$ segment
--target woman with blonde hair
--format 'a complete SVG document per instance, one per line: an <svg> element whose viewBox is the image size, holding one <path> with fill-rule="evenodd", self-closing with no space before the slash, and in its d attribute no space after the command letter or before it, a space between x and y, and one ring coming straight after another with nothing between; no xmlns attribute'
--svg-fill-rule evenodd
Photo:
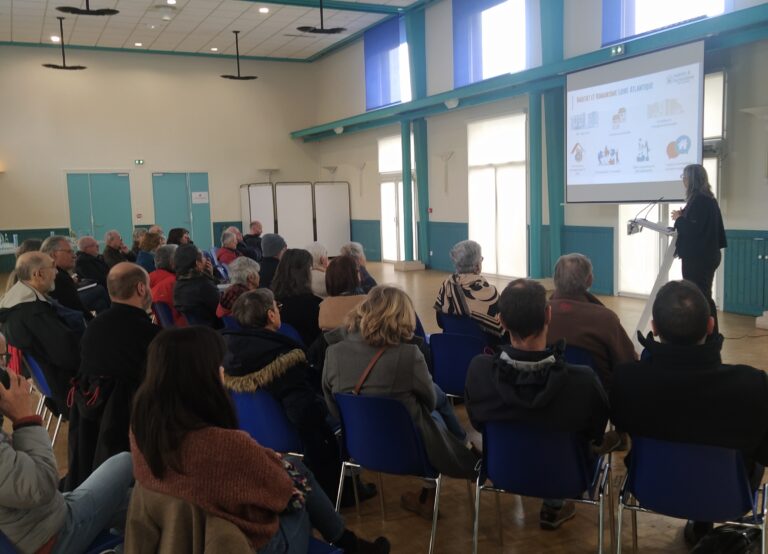
<svg viewBox="0 0 768 554"><path fill-rule="evenodd" d="M419 345L413 341L416 322L416 314L411 300L405 292L396 287L380 285L372 288L366 299L348 315L345 328L326 334L329 345L326 354L323 375L323 391L331 413L338 417L338 411L333 394L352 392L364 370L374 360L374 365L361 387L359 394L392 398L402 401L422 436L430 463L443 474L458 478L473 478L477 459L443 392L433 382ZM434 490L430 489L417 493L406 493L401 499L401 506L431 520Z"/></svg>

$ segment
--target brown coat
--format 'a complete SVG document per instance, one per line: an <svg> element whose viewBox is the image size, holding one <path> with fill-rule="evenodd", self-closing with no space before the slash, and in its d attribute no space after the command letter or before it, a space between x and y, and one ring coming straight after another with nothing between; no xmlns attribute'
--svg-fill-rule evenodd
<svg viewBox="0 0 768 554"><path fill-rule="evenodd" d="M561 296L555 292L550 300L552 315L548 331L547 344L553 344L564 338L567 346L576 346L588 351L592 354L596 371L606 390L610 389L614 369L617 365L636 360L637 356L633 345L616 314L605 306L595 297L589 293L579 298Z"/></svg>
<svg viewBox="0 0 768 554"><path fill-rule="evenodd" d="M346 315L354 309L368 297L365 295L349 295L343 296L326 297L320 304L319 311L319 328L323 330L331 330L343 325Z"/></svg>
<svg viewBox="0 0 768 554"><path fill-rule="evenodd" d="M181 552L189 554L227 554L235 552L254 552L253 548L244 533L233 523L225 519L208 514L200 508L188 502L172 496L150 491L136 483L133 490L127 517L125 539L125 554L173 554Z"/></svg>

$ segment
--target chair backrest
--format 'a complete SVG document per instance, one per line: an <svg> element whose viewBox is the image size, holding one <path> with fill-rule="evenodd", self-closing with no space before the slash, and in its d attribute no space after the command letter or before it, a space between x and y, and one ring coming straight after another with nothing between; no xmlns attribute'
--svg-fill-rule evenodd
<svg viewBox="0 0 768 554"><path fill-rule="evenodd" d="M458 316L437 311L436 314L438 326L446 333L461 334L475 337L480 339L487 343L487 338L486 334L482 329L479 324L467 316Z"/></svg>
<svg viewBox="0 0 768 554"><path fill-rule="evenodd" d="M643 507L665 515L686 519L714 522L737 519L754 507L755 498L750 486L741 452L726 448L673 442L632 436L632 446L628 474L627 487Z"/></svg>
<svg viewBox="0 0 768 554"><path fill-rule="evenodd" d="M278 330L278 332L292 339L302 346L306 346L305 345L302 338L296 328L289 324L283 322Z"/></svg>
<svg viewBox="0 0 768 554"><path fill-rule="evenodd" d="M156 315L162 328L171 328L175 326L172 309L171 306L164 302L154 302L152 305L152 310Z"/></svg>
<svg viewBox="0 0 768 554"><path fill-rule="evenodd" d="M588 440L573 433L546 430L524 423L505 421L485 422L483 433L483 475L489 478L495 487L520 495L543 498L577 498L591 487L595 474L594 462L590 459Z"/></svg>
<svg viewBox="0 0 768 554"><path fill-rule="evenodd" d="M50 398L53 396L52 391L49 385L42 369L36 359L31 354L24 352L24 358L30 370L31 375L36 384L38 389L43 396Z"/></svg>
<svg viewBox="0 0 768 554"><path fill-rule="evenodd" d="M416 314L416 327L415 325L414 335L422 338L427 343L427 336L424 328L420 318Z"/></svg>
<svg viewBox="0 0 768 554"><path fill-rule="evenodd" d="M341 417L342 435L347 453L356 462L368 469L391 474L420 476L433 478L438 475L428 461L422 438L405 406L397 400L389 398L338 393L334 395Z"/></svg>
<svg viewBox="0 0 768 554"><path fill-rule="evenodd" d="M467 371L470 363L475 356L483 353L486 346L484 340L473 336L448 333L431 334L430 345L434 375L434 381L448 394L463 397L465 387Z"/></svg>
<svg viewBox="0 0 768 554"><path fill-rule="evenodd" d="M564 354L565 361L570 364L575 365L582 365L590 367L594 369L595 367L594 357L591 352L583 348L577 346L567 345Z"/></svg>
<svg viewBox="0 0 768 554"><path fill-rule="evenodd" d="M226 315L221 318L225 329L233 330L237 331L242 329L242 327L234 316L230 315Z"/></svg>
<svg viewBox="0 0 768 554"><path fill-rule="evenodd" d="M0 532L0 554L16 554L18 551L15 546L1 530Z"/></svg>
<svg viewBox="0 0 768 554"><path fill-rule="evenodd" d="M303 453L304 449L302 442L295 428L287 418L282 406L267 392L263 390L258 390L254 392L231 392L238 416L240 428L248 433L261 445L279 452Z"/></svg>

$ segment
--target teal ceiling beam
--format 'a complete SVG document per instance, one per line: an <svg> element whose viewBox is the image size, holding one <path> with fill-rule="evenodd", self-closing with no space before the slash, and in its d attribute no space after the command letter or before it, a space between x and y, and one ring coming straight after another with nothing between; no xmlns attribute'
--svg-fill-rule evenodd
<svg viewBox="0 0 768 554"><path fill-rule="evenodd" d="M472 97L497 93L497 99L514 96L537 90L543 91L542 84L553 77L563 79L569 73L699 40L705 40L705 46L708 51L768 38L768 3L694 22L671 29L625 41L626 54L620 58L612 57L608 47L575 57L553 62L516 73L499 76L442 93L323 124L292 132L291 137L309 140L316 136L329 137L334 135L326 133L340 126L353 131L363 124L368 128L391 124L393 117L416 118L423 111L446 101L459 100L459 107L466 107ZM487 98L482 103L493 101Z"/></svg>
<svg viewBox="0 0 768 554"><path fill-rule="evenodd" d="M369 26L349 36L344 39L333 44L306 59L307 62L314 62L326 56L331 53L346 47L350 44L355 42L363 37L364 33L370 29L379 25L393 17L399 17L396 15L391 15L393 16L383 18Z"/></svg>
<svg viewBox="0 0 768 554"><path fill-rule="evenodd" d="M403 13L411 7L400 7L388 5L350 2L339 0L325 0L323 3L324 9L339 10L384 14L396 14ZM250 3L271 4L312 8L319 8L319 0L268 0L264 1L256 0L242 0Z"/></svg>

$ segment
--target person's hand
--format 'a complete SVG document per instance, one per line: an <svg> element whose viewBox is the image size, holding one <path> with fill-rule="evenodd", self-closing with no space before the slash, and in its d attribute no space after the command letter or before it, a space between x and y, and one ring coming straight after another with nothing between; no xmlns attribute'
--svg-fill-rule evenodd
<svg viewBox="0 0 768 554"><path fill-rule="evenodd" d="M120 252L123 252L121 253L126 254L128 251L128 246L123 243L120 247Z"/></svg>
<svg viewBox="0 0 768 554"><path fill-rule="evenodd" d="M671 214L672 219L675 221L682 215L682 210L678 209L679 210L673 210Z"/></svg>
<svg viewBox="0 0 768 554"><path fill-rule="evenodd" d="M210 260L206 258L204 264L204 271L209 274L213 276L213 268L212 264Z"/></svg>
<svg viewBox="0 0 768 554"><path fill-rule="evenodd" d="M10 388L5 389L5 386L0 384L0 411L10 419L13 423L22 418L34 415L34 410L32 404L33 399L30 394L31 387L23 377L9 372Z"/></svg>

